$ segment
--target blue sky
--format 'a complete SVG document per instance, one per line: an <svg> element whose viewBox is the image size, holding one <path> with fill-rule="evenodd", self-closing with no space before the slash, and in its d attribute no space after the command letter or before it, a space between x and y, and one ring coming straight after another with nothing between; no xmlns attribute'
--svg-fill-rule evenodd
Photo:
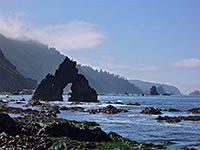
<svg viewBox="0 0 200 150"><path fill-rule="evenodd" d="M89 65L95 68L106 70L123 76L129 79L138 79L175 85L180 88L181 92L187 94L196 89L200 90L200 10L200 1L198 0L112 0L54 0L18 0L0 0L0 31L8 37L25 39L35 39L49 45L57 48L63 53L82 64Z"/></svg>

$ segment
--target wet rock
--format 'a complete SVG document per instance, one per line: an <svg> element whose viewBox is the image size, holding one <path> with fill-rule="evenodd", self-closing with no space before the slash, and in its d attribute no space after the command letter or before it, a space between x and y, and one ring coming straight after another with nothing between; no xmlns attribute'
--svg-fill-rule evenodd
<svg viewBox="0 0 200 150"><path fill-rule="evenodd" d="M180 149L181 150L198 150L194 148L189 148L185 147Z"/></svg>
<svg viewBox="0 0 200 150"><path fill-rule="evenodd" d="M113 104L118 104L123 105L123 103L121 102L116 102Z"/></svg>
<svg viewBox="0 0 200 150"><path fill-rule="evenodd" d="M171 117L167 116L161 117L163 116L159 116L155 119L159 121L163 121L163 120L170 123L174 123L182 121L200 121L200 116L185 116Z"/></svg>
<svg viewBox="0 0 200 150"><path fill-rule="evenodd" d="M172 112L182 112L182 110L180 110L171 108L167 111Z"/></svg>
<svg viewBox="0 0 200 150"><path fill-rule="evenodd" d="M82 105L82 103L80 102L72 102L71 105Z"/></svg>
<svg viewBox="0 0 200 150"><path fill-rule="evenodd" d="M128 110L122 109L118 109L115 107L111 105L109 105L103 108L97 109L86 110L85 112L89 112L91 114L99 113L114 114L122 112L125 113L123 112L128 112Z"/></svg>
<svg viewBox="0 0 200 150"><path fill-rule="evenodd" d="M101 130L101 129L97 127L97 128L92 129L85 127L80 128L73 125L67 122L54 122L43 128L38 132L38 135L45 135L53 137L67 137L74 140L87 141L94 141L99 142L103 141L108 142L106 141L111 141L111 140L106 133Z"/></svg>
<svg viewBox="0 0 200 150"><path fill-rule="evenodd" d="M27 104L22 107L30 107L34 106L43 105L38 101L40 100L29 100L28 104Z"/></svg>
<svg viewBox="0 0 200 150"><path fill-rule="evenodd" d="M15 135L20 134L20 128L17 126L19 126L18 123L13 120L9 115L4 113L0 113L0 133L5 132L10 135Z"/></svg>
<svg viewBox="0 0 200 150"><path fill-rule="evenodd" d="M0 148L3 149L23 150L32 149L36 149L40 150L49 149L55 140L48 139L47 137L30 136L24 135L10 136L4 132L0 134Z"/></svg>
<svg viewBox="0 0 200 150"><path fill-rule="evenodd" d="M111 103L113 102L109 101L105 104L113 104Z"/></svg>
<svg viewBox="0 0 200 150"><path fill-rule="evenodd" d="M62 98L63 90L69 83L72 83L71 90L69 94L69 101L82 102L98 102L97 98L97 94L95 90L89 86L88 81L83 75L79 74L78 75L78 70L76 67L76 62L71 60L67 57L66 57L64 61L60 64L54 75L50 74L47 75L41 82L38 86L33 95L30 101L34 100L51 101L63 101L63 96Z"/></svg>
<svg viewBox="0 0 200 150"><path fill-rule="evenodd" d="M83 112L84 108L82 107L69 107L68 110L77 111Z"/></svg>
<svg viewBox="0 0 200 150"><path fill-rule="evenodd" d="M153 114L157 115L158 114L162 114L158 108L154 108L150 107L149 108L145 108L145 109L141 111L141 113L146 114Z"/></svg>
<svg viewBox="0 0 200 150"><path fill-rule="evenodd" d="M195 114L199 114L200 112L200 108L192 108L194 109L189 109L188 112L195 113Z"/></svg>
<svg viewBox="0 0 200 150"><path fill-rule="evenodd" d="M129 103L126 105L132 105L139 106L141 105L137 102L135 103Z"/></svg>

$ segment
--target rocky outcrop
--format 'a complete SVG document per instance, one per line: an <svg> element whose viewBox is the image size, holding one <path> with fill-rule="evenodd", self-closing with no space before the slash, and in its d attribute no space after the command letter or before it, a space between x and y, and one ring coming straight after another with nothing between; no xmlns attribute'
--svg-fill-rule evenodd
<svg viewBox="0 0 200 150"><path fill-rule="evenodd" d="M156 86L152 86L150 90L150 95L159 95L159 92L158 94Z"/></svg>
<svg viewBox="0 0 200 150"><path fill-rule="evenodd" d="M60 64L58 69L56 70L55 75L49 74L45 77L38 86L31 99L32 100L54 101L63 101L62 95L63 93L63 89L70 83L72 83L69 101L88 102L98 102L97 98L97 94L95 90L90 87L86 78L82 75L78 74L78 71L76 67L76 62L71 60L67 57L66 57L64 61Z"/></svg>
<svg viewBox="0 0 200 150"><path fill-rule="evenodd" d="M193 96L200 96L200 92L197 90L192 92L188 95Z"/></svg>
<svg viewBox="0 0 200 150"><path fill-rule="evenodd" d="M162 114L158 108L154 108L150 107L149 108L145 108L145 109L141 111L141 113L146 114L153 114L157 115L158 114Z"/></svg>
<svg viewBox="0 0 200 150"><path fill-rule="evenodd" d="M102 129L97 127L93 129L89 129L88 127L84 127L80 128L73 125L67 122L55 122L41 129L38 133L40 135L47 135L51 137L69 137L70 139L82 141L93 141L100 142L104 141L106 142L111 141L111 140L106 133L101 130Z"/></svg>

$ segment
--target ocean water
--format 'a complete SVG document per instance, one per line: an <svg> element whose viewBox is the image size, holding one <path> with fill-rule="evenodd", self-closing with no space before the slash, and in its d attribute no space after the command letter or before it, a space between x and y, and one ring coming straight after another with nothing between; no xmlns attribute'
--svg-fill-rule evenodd
<svg viewBox="0 0 200 150"><path fill-rule="evenodd" d="M157 122L155 119L158 115L148 115L139 113L146 107L151 107L164 109L175 108L173 109L187 110L193 108L200 108L200 97L196 96L138 96L99 96L98 99L102 102L98 103L84 103L81 105L71 105L71 103L67 102L67 97L65 94L64 98L64 102L50 102L50 104L55 105L70 107L77 106L83 107L86 109L95 109L107 106L106 102L110 101L113 102L121 102L125 104L129 103L133 103L137 102L141 104L140 106L114 104L112 105L116 107L122 109L127 109L130 111L126 113L110 114L101 114L103 113L95 114L90 114L81 112L71 111L63 111L57 116L60 118L64 118L70 120L74 120L81 121L85 120L90 121L94 121L100 124L100 127L106 132L113 131L123 136L136 141L141 142L160 144L165 140L169 140L178 144L167 146L167 149L177 149L185 147L200 149L200 121L182 121L178 123ZM162 111L163 114L161 116L178 116L199 115L185 112L170 112ZM30 99L30 96L11 96L7 99L13 99L18 100L23 97L27 100ZM21 105L16 105L13 101L10 105L19 107ZM6 98L0 95L0 99L6 99Z"/></svg>

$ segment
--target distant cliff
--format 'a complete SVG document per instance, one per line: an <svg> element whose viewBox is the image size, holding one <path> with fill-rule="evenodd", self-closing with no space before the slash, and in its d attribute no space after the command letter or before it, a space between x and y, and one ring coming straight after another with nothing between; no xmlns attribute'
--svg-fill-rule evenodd
<svg viewBox="0 0 200 150"><path fill-rule="evenodd" d="M15 66L10 63L11 62L7 60L1 50L0 51L0 92L12 92L17 90L28 89L33 89L35 88L37 83L36 80L29 79L25 78L17 71Z"/></svg>
<svg viewBox="0 0 200 150"><path fill-rule="evenodd" d="M169 94L180 95L181 95L181 94L178 88L174 86L163 84L157 83L147 82L139 80L129 80L129 82L134 84L142 90L147 93L151 92L149 91L152 86L154 86L159 87L159 88L158 88L160 92L162 91L163 93L163 90L167 93ZM163 89L161 89L160 90L160 86L162 86Z"/></svg>
<svg viewBox="0 0 200 150"><path fill-rule="evenodd" d="M7 38L4 35L0 34L0 46L5 56L10 62L16 66L17 71L27 78L35 79L39 82L49 73L54 74L55 68L57 68L60 63L64 60L65 56L59 53L59 51L54 48L49 48L48 46L35 41L24 41ZM88 80L91 87L92 87L99 93L141 93L140 89L133 84L129 83L128 80L124 79L117 75L115 75L105 71L100 71L94 70L90 67L83 66L79 65L78 67L79 73L85 75Z"/></svg>

